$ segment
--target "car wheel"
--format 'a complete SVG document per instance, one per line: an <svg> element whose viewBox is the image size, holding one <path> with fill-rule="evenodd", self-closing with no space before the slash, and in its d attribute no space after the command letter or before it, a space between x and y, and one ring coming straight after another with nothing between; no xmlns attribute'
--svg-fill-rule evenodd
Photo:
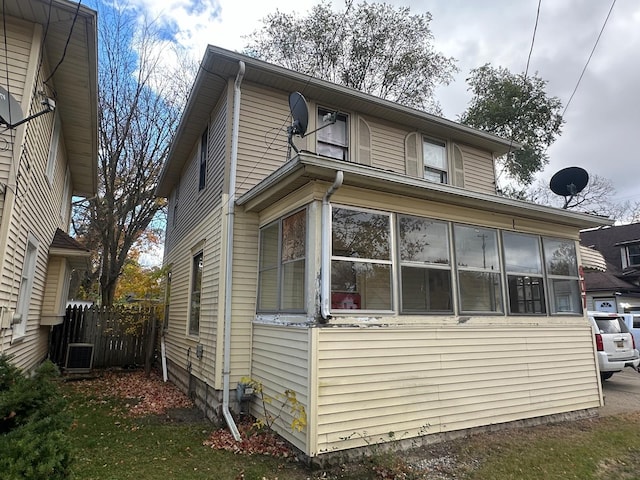
<svg viewBox="0 0 640 480"><path fill-rule="evenodd" d="M601 378L603 381L608 379L612 377L613 373L614 372L604 372L600 373Z"/></svg>

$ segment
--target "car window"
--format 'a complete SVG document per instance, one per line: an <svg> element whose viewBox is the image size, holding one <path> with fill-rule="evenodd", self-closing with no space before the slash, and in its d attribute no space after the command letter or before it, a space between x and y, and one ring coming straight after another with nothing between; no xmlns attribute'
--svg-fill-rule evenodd
<svg viewBox="0 0 640 480"><path fill-rule="evenodd" d="M629 331L626 326L619 317L614 318L595 318L596 323L601 333L610 333L608 334L625 333Z"/></svg>

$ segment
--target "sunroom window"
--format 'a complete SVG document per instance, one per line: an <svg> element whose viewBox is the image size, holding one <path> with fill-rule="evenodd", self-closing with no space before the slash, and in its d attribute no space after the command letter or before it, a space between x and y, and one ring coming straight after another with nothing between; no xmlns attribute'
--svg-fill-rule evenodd
<svg viewBox="0 0 640 480"><path fill-rule="evenodd" d="M578 270L575 243L571 241L558 239L543 238L543 248L545 260L545 264L549 281L550 306L552 313L582 313L581 295L579 285Z"/></svg>
<svg viewBox="0 0 640 480"><path fill-rule="evenodd" d="M349 159L348 154L348 119L347 115L340 113L336 113L336 122L317 131L317 153L324 156L346 161ZM318 108L317 127L321 127L327 124L327 116L335 114L335 112L322 108Z"/></svg>
<svg viewBox="0 0 640 480"><path fill-rule="evenodd" d="M430 313L449 312L453 311L451 280L451 269L448 224L424 218L402 215L398 215L398 230L401 279L401 313Z"/></svg>
<svg viewBox="0 0 640 480"><path fill-rule="evenodd" d="M537 236L520 234L511 232L503 232L503 243L505 268L507 276L508 302L510 314L541 314L546 312L544 293L544 287L542 261L539 239Z"/></svg>
<svg viewBox="0 0 640 480"><path fill-rule="evenodd" d="M332 309L339 310L361 309L366 310L392 310L392 300L391 223L389 214L334 207L332 213L332 251L331 274L331 299Z"/></svg>
<svg viewBox="0 0 640 480"><path fill-rule="evenodd" d="M454 225L455 251L458 274L458 287L461 312L468 313L477 312L481 313L498 312L503 312L501 288L499 254L496 230L471 226Z"/></svg>
<svg viewBox="0 0 640 480"><path fill-rule="evenodd" d="M306 210L301 210L270 224L260 230L260 248L258 302L258 311L304 311L306 252Z"/></svg>

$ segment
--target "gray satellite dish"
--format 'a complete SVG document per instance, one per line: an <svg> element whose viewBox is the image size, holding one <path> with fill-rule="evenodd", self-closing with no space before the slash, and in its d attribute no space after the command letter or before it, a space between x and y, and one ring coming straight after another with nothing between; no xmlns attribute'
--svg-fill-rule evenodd
<svg viewBox="0 0 640 480"><path fill-rule="evenodd" d="M11 127L13 125L20 123L24 118L24 116L20 105L10 93L4 88L0 86L0 123Z"/></svg>
<svg viewBox="0 0 640 480"><path fill-rule="evenodd" d="M308 119L309 119L307 103L303 95L298 92L292 92L289 97L289 104L293 122L292 126L290 127L292 135L298 135L304 138L308 125Z"/></svg>
<svg viewBox="0 0 640 480"><path fill-rule="evenodd" d="M551 179L550 184L550 189L556 194L565 197L565 203L563 207L565 210L571 200L586 187L589 179L589 175L583 168L577 167L567 167L555 173Z"/></svg>

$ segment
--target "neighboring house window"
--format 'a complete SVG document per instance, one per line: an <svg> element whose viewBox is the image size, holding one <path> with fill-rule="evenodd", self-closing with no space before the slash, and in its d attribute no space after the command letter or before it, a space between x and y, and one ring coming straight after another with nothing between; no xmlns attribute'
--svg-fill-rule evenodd
<svg viewBox="0 0 640 480"><path fill-rule="evenodd" d="M390 214L334 207L332 213L332 251L331 274L331 297L332 309L341 310L357 309L368 310L392 310L392 304L391 218Z"/></svg>
<svg viewBox="0 0 640 480"><path fill-rule="evenodd" d="M503 239L504 259L507 281L509 311L513 314L542 314L546 312L544 293L543 271L539 237L509 232L503 232Z"/></svg>
<svg viewBox="0 0 640 480"><path fill-rule="evenodd" d="M441 141L423 137L423 167L424 169L423 178L438 183L448 183L447 170L448 172L446 150L446 143Z"/></svg>
<svg viewBox="0 0 640 480"><path fill-rule="evenodd" d="M458 274L458 287L461 312L503 312L500 275L501 271L496 230L471 226L454 225L455 251Z"/></svg>
<svg viewBox="0 0 640 480"><path fill-rule="evenodd" d="M163 330L166 331L169 325L169 311L171 299L171 285L172 273L170 269L166 274L165 283L165 290L164 309Z"/></svg>
<svg viewBox="0 0 640 480"><path fill-rule="evenodd" d="M453 312L449 234L449 228L447 222L441 222L418 217L398 215L398 229L401 278L401 313L430 313Z"/></svg>
<svg viewBox="0 0 640 480"><path fill-rule="evenodd" d="M625 257L623 263L623 268L635 266L640 266L640 244L633 245L629 245L623 248L623 253Z"/></svg>
<svg viewBox="0 0 640 480"><path fill-rule="evenodd" d="M14 328L14 335L17 337L23 336L26 332L26 328L29 311L29 307L31 303L31 296L35 272L38 244L37 240L30 235L25 250L23 267L21 277L19 294L16 309L16 313L20 318L20 322Z"/></svg>
<svg viewBox="0 0 640 480"><path fill-rule="evenodd" d="M305 303L306 239L306 208L263 227L260 232L260 247L258 299L257 309L262 312L289 311L304 311Z"/></svg>
<svg viewBox="0 0 640 480"><path fill-rule="evenodd" d="M207 159L208 153L208 129L207 127L201 137L200 152L199 182L199 191L203 190L206 185Z"/></svg>
<svg viewBox="0 0 640 480"><path fill-rule="evenodd" d="M46 176L50 184L53 184L53 179L57 157L61 131L61 127L59 115L55 112L53 127L50 142L47 162L46 169Z"/></svg>
<svg viewBox="0 0 640 480"><path fill-rule="evenodd" d="M62 221L63 224L68 225L69 219L69 215L71 207L71 177L69 169L67 167L65 178L64 188L61 201L61 208L60 212Z"/></svg>
<svg viewBox="0 0 640 480"><path fill-rule="evenodd" d="M190 335L199 335L199 326L201 306L201 293L202 285L203 263L203 253L201 252L193 256L192 267L192 277L190 301L190 307L188 331Z"/></svg>
<svg viewBox="0 0 640 480"><path fill-rule="evenodd" d="M317 154L345 161L348 161L348 119L347 115L341 113L337 113L336 120L334 124L323 128L317 131ZM324 119L329 115L336 113L325 108L318 108L317 127L321 127L328 122Z"/></svg>
<svg viewBox="0 0 640 480"><path fill-rule="evenodd" d="M549 281L550 306L552 313L582 313L582 308L578 272L576 251L574 242L566 240L543 238L543 248L545 259L545 264Z"/></svg>

